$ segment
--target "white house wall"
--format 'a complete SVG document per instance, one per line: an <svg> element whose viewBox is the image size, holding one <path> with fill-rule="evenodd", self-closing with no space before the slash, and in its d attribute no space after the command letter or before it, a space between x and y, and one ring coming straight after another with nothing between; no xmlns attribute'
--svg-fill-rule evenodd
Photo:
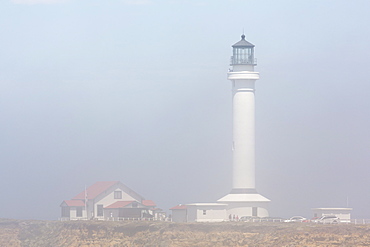
<svg viewBox="0 0 370 247"><path fill-rule="evenodd" d="M87 203L87 211L88 219L89 219L93 218L95 214L93 213L95 212L94 209L94 204L92 200L88 200Z"/></svg>
<svg viewBox="0 0 370 247"><path fill-rule="evenodd" d="M104 200L107 198L111 198L113 203L117 201L139 201L140 203L141 198L136 198L128 194L124 189L120 188L119 184L116 184L100 194L95 198L95 204ZM122 191L122 199L114 199L114 191Z"/></svg>
<svg viewBox="0 0 370 247"><path fill-rule="evenodd" d="M68 217L72 220L85 220L86 218L86 214L85 207L82 207L82 215L81 217L77 217L77 207L69 207L70 209L70 217Z"/></svg>
<svg viewBox="0 0 370 247"><path fill-rule="evenodd" d="M113 186L105 192L101 193L102 194L95 198L94 203L94 216L97 218L102 219L104 218L104 214L103 212L103 216L97 216L97 205L103 205L103 208L108 206L118 201L137 201L135 198L129 195L124 191L122 189L115 187L117 186ZM122 193L122 198L120 199L114 199L114 192L117 191L121 191Z"/></svg>
<svg viewBox="0 0 370 247"><path fill-rule="evenodd" d="M211 206L188 206L187 212L187 216L188 222L219 222L226 221L227 219L227 213L225 207ZM205 214L203 213L205 210Z"/></svg>

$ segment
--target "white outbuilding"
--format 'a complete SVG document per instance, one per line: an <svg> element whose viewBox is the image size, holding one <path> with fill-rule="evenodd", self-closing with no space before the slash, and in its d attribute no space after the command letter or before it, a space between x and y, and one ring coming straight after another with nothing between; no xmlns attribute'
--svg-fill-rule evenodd
<svg viewBox="0 0 370 247"><path fill-rule="evenodd" d="M228 219L227 212L227 208L228 204L216 203L193 203L191 204L186 204L187 210L187 222L222 222L227 220Z"/></svg>
<svg viewBox="0 0 370 247"><path fill-rule="evenodd" d="M350 220L351 219L351 215L352 208L312 208L313 216L314 217L320 217L330 215L334 215L340 219L344 221L346 220Z"/></svg>
<svg viewBox="0 0 370 247"><path fill-rule="evenodd" d="M228 212L227 210L228 204L218 203L193 203L184 205L180 204L169 209L172 211L172 221L175 222L222 222L228 220Z"/></svg>
<svg viewBox="0 0 370 247"><path fill-rule="evenodd" d="M187 206L185 205L180 204L176 206L175 206L169 209L172 211L171 218L173 222L187 222Z"/></svg>

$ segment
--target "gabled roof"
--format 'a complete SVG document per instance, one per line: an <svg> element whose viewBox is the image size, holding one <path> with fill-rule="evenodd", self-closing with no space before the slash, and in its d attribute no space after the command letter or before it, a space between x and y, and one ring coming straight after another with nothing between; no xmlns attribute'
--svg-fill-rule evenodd
<svg viewBox="0 0 370 247"><path fill-rule="evenodd" d="M182 210L187 209L187 206L186 205L182 205L180 204L174 207L170 208L170 210Z"/></svg>
<svg viewBox="0 0 370 247"><path fill-rule="evenodd" d="M108 210L108 208L112 209L117 208L122 208L136 201L118 201L106 207L103 208L107 208Z"/></svg>
<svg viewBox="0 0 370 247"><path fill-rule="evenodd" d="M63 201L66 205L71 207L72 206L85 206L85 203L81 200L67 200Z"/></svg>
<svg viewBox="0 0 370 247"><path fill-rule="evenodd" d="M153 207L157 206L156 205L152 200L143 200L142 203L144 206Z"/></svg>
<svg viewBox="0 0 370 247"><path fill-rule="evenodd" d="M112 186L120 182L118 181L100 181L102 182L97 182L91 186L86 189L87 195L87 199L93 199L103 192L108 189ZM73 198L74 200L76 199L85 200L85 191L83 191Z"/></svg>

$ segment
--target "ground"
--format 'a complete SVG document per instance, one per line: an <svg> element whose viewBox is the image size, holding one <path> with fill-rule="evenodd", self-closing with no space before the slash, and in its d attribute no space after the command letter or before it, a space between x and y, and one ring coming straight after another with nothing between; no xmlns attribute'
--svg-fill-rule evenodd
<svg viewBox="0 0 370 247"><path fill-rule="evenodd" d="M260 223L244 222L202 223L180 223L137 221L113 222L81 221L45 221L0 219L0 247L23 246L27 247L60 246L72 247L76 246L83 247L133 246L160 247L183 247L196 246L201 247L232 246L267 247L271 246L278 247L283 246L287 247L322 246L370 246L370 225L341 224L337 225L320 225L312 223L280 223L264 222Z"/></svg>

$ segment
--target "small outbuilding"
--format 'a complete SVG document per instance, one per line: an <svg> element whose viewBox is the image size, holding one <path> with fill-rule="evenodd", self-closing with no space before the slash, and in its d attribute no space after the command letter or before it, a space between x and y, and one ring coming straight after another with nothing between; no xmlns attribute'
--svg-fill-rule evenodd
<svg viewBox="0 0 370 247"><path fill-rule="evenodd" d="M228 219L227 214L227 208L228 204L216 203L194 203L192 204L187 204L187 221L190 222L220 222L225 221Z"/></svg>
<svg viewBox="0 0 370 247"><path fill-rule="evenodd" d="M171 208L172 214L172 221L175 222L220 222L228 220L227 213L227 208L228 204L216 203L193 203L191 204L181 205L181 204Z"/></svg>
<svg viewBox="0 0 370 247"><path fill-rule="evenodd" d="M343 221L349 220L351 219L351 215L352 208L312 208L313 213L313 217L320 217L330 215L334 215Z"/></svg>
<svg viewBox="0 0 370 247"><path fill-rule="evenodd" d="M169 209L172 211L171 218L173 222L187 222L187 206L185 205L180 204L176 206L175 206Z"/></svg>

